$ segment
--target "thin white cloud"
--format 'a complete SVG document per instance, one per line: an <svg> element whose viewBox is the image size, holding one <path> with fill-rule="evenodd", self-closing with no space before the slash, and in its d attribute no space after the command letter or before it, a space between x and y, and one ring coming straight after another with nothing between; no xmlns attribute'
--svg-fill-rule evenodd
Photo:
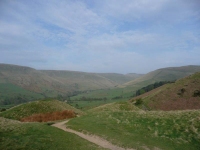
<svg viewBox="0 0 200 150"><path fill-rule="evenodd" d="M93 1L79 0L75 1L69 0L54 1L56 0L44 1L25 1L21 0L15 1L8 1L2 0L0 4L0 61L4 63L12 63L20 65L26 64L32 67L43 69L63 69L96 72L120 72L124 73L133 72L143 73L157 68L178 65L196 64L200 65L200 60L196 58L200 50L200 38L199 34L200 12L199 8L200 4L198 0L179 0L175 1L169 0L132 0L111 0Z"/></svg>

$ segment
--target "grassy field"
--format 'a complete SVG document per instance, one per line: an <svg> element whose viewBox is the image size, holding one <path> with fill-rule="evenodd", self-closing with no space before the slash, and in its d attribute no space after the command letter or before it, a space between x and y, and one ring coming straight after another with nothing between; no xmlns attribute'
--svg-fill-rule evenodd
<svg viewBox="0 0 200 150"><path fill-rule="evenodd" d="M71 102L70 105L71 105L78 108L83 110L87 110L98 106L101 105L114 102L126 101L132 98L134 94L135 93L130 90L128 92L126 89L120 88L115 88L111 89L105 89L90 91L81 94L75 95L77 96L70 97ZM85 100L82 99L85 98Z"/></svg>
<svg viewBox="0 0 200 150"><path fill-rule="evenodd" d="M56 150L103 150L103 148L99 148L99 147L75 135L47 125L48 124L34 123L22 123L18 121L11 120L0 117L0 149L3 150Z"/></svg>
<svg viewBox="0 0 200 150"><path fill-rule="evenodd" d="M140 110L134 106L129 103L121 102L122 103L109 104L102 106L98 107L88 111L87 115L82 116L78 118L72 119L68 124L69 127L76 130L98 135L106 139L119 146L139 149L143 149L147 148L152 149L156 148L170 150L175 150L179 149L184 150L195 150L200 149L200 123L200 110L188 111L172 111L168 112L160 111L153 111L147 112Z"/></svg>
<svg viewBox="0 0 200 150"><path fill-rule="evenodd" d="M5 111L1 113L0 112L0 116L11 119L20 120L22 118L30 116L34 114L47 113L55 112L57 111L72 110L77 113L79 114L82 113L81 111L69 105L64 102L63 102L56 100L41 100L39 101L30 102L28 103L19 105Z"/></svg>
<svg viewBox="0 0 200 150"><path fill-rule="evenodd" d="M32 92L24 89L16 85L9 83L0 83L0 103L2 106L4 102L5 103L9 104L10 101L10 104L17 104L17 102L21 100L23 103L23 101L25 102L27 98L30 102L32 100L44 98L44 96L38 93Z"/></svg>

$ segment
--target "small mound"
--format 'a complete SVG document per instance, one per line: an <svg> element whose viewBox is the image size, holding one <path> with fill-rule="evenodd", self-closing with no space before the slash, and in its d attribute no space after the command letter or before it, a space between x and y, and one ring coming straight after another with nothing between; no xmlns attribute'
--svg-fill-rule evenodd
<svg viewBox="0 0 200 150"><path fill-rule="evenodd" d="M77 114L82 114L82 111L79 110L67 104L67 103L56 100L42 100L40 101L30 102L25 104L19 105L10 109L7 110L7 111L0 113L0 116L11 119L20 120L23 118L31 116L35 114L44 114L48 113L59 112L67 110L70 110L76 113Z"/></svg>

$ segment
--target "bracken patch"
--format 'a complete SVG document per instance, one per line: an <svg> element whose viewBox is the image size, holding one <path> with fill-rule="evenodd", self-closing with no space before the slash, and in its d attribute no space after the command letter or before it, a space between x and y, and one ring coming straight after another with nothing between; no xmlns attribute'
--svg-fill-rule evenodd
<svg viewBox="0 0 200 150"><path fill-rule="evenodd" d="M73 118L77 116L76 115L74 111L70 110L64 110L66 111L56 112L41 114L36 114L20 119L20 121L25 122L46 122L50 121L61 120L69 118Z"/></svg>

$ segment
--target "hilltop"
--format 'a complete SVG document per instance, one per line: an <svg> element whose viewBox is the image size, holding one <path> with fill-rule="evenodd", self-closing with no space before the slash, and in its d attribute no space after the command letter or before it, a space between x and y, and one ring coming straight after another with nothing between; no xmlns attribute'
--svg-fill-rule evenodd
<svg viewBox="0 0 200 150"><path fill-rule="evenodd" d="M200 72L194 74L178 80L174 83L167 84L163 86L153 90L149 92L132 99L133 102L137 99L141 99L142 101L141 107L146 107L147 109L154 110L177 110L196 109L200 109Z"/></svg>

